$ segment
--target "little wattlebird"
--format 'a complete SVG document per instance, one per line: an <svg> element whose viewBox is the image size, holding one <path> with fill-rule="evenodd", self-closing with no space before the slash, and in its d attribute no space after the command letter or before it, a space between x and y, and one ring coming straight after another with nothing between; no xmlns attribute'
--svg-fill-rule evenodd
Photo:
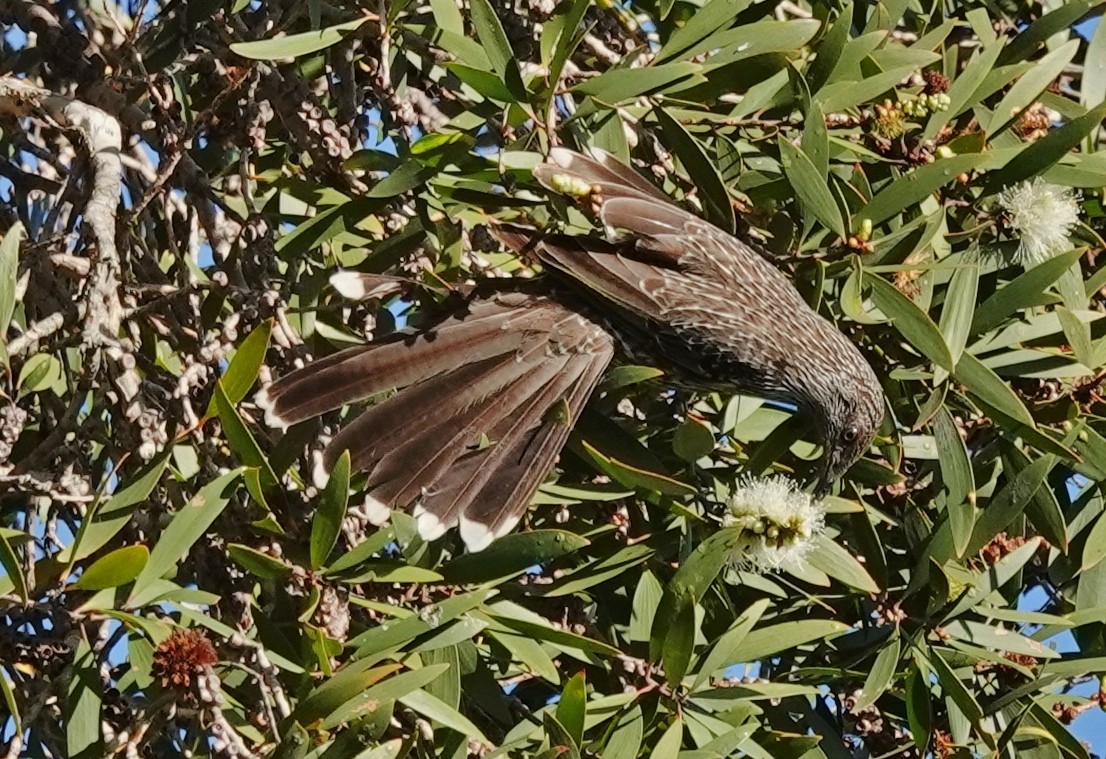
<svg viewBox="0 0 1106 759"><path fill-rule="evenodd" d="M686 387L752 394L793 404L815 424L825 452L819 469L819 492L851 466L869 447L883 415L883 395L875 374L855 346L807 305L788 279L746 244L680 208L639 174L607 154L583 155L557 147L533 173L545 187L590 202L604 225L626 234L618 241L540 233L510 226L495 226L492 233L507 247L541 263L546 275L530 280L488 280L465 291L458 308L430 328L402 332L319 359L274 382L257 396L269 424L283 427L387 391L396 391L349 422L327 446L323 459L326 470L348 449L353 472L367 471L367 513L373 523L384 523L392 509L412 508L422 537L432 540L457 525L469 551L478 551L514 527L555 461L581 411L615 356L663 369L667 381ZM332 280L343 295L363 295L370 280L346 271Z"/></svg>

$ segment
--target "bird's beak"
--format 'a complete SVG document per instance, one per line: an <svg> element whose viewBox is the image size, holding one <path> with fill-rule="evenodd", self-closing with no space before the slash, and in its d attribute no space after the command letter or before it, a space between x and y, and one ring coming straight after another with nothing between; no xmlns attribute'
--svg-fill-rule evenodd
<svg viewBox="0 0 1106 759"><path fill-rule="evenodd" d="M820 470L818 478L813 494L816 499L820 499L827 495L830 488L830 476L831 460L827 452L820 463L819 470Z"/></svg>

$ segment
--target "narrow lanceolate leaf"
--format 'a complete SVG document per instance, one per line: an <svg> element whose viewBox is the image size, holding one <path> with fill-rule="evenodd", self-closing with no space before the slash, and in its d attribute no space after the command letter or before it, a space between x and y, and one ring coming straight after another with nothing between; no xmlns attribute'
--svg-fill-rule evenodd
<svg viewBox="0 0 1106 759"><path fill-rule="evenodd" d="M471 583L484 582L512 576L534 566L540 566L590 545L590 541L578 535L563 530L536 530L528 532L510 534L493 542L487 549L476 554L464 554L451 561L443 567L443 574L451 583Z"/></svg>
<svg viewBox="0 0 1106 759"><path fill-rule="evenodd" d="M7 232L0 241L0 343L3 343L15 309L19 243L23 236L23 227L17 221Z"/></svg>
<svg viewBox="0 0 1106 759"><path fill-rule="evenodd" d="M979 279L979 264L972 251L959 260L946 290L945 298L940 317L939 328L949 349L953 367L957 363L967 344L977 303L976 299ZM942 381L943 377L937 376L935 382Z"/></svg>
<svg viewBox="0 0 1106 759"><path fill-rule="evenodd" d="M879 586L859 561L850 553L831 539L820 534L815 540L815 544L806 561L813 567L823 572L830 577L864 593L879 593Z"/></svg>
<svg viewBox="0 0 1106 759"><path fill-rule="evenodd" d="M23 566L17 554L6 536L0 532L0 565L15 589L26 604L28 600L28 590Z"/></svg>
<svg viewBox="0 0 1106 759"><path fill-rule="evenodd" d="M128 605L139 606L147 589L155 582L167 574L207 530L221 513L235 493L242 470L236 469L214 480L200 490L192 500L173 515L169 524L161 534L150 554L150 558L136 579L128 601Z"/></svg>
<svg viewBox="0 0 1106 759"><path fill-rule="evenodd" d="M933 419L933 430L943 479L948 495L949 502L959 503L974 498L974 480L970 461L965 443L947 407L942 406Z"/></svg>
<svg viewBox="0 0 1106 759"><path fill-rule="evenodd" d="M302 56L322 50L340 42L343 38L369 20L368 16L321 29L264 40L235 43L230 45L232 51L242 57L257 60L272 60Z"/></svg>
<svg viewBox="0 0 1106 759"><path fill-rule="evenodd" d="M866 273L865 282L870 285L872 299L875 304L892 322L895 328L917 349L925 356L939 366L951 371L954 365L950 350L936 324L916 304L879 276L874 274Z"/></svg>
<svg viewBox="0 0 1106 759"><path fill-rule="evenodd" d="M216 384L213 395L213 404L222 426L224 435L231 448L245 466L257 468L261 489L266 490L278 485L278 480L267 457L225 393L221 379Z"/></svg>
<svg viewBox="0 0 1106 759"><path fill-rule="evenodd" d="M849 625L838 621L813 619L787 622L752 631L732 653L735 661L744 662L751 662L818 640L829 640L848 631Z"/></svg>
<svg viewBox="0 0 1106 759"><path fill-rule="evenodd" d="M805 153L786 139L782 138L778 141L784 174L797 196L804 211L842 238L847 236L846 225L825 177Z"/></svg>
<svg viewBox="0 0 1106 759"><path fill-rule="evenodd" d="M227 399L232 406L244 399L256 380L268 348L272 326L272 320L267 320L252 331L238 347L225 372L220 380ZM206 416L213 417L218 413L214 396L208 405Z"/></svg>
<svg viewBox="0 0 1106 759"><path fill-rule="evenodd" d="M564 687L556 709L556 716L558 721L569 733L578 746L582 744L587 710L587 691L585 675L582 671L571 678Z"/></svg>
<svg viewBox="0 0 1106 759"><path fill-rule="evenodd" d="M987 648L1002 652L1027 655L1037 658L1056 658L1060 656L1058 652L1037 641L1002 627L990 625L965 619L957 619L941 628L953 638Z"/></svg>
<svg viewBox="0 0 1106 759"><path fill-rule="evenodd" d="M976 335L987 332L1001 325L1005 318L1021 309L1032 305L1039 299L1041 294L1054 283L1078 261L1083 254L1084 250L1072 250L1050 259L1024 272L989 296L975 311L971 331Z"/></svg>
<svg viewBox="0 0 1106 759"><path fill-rule="evenodd" d="M709 654L698 664L698 673L692 685L692 690L696 690L713 674L733 664L740 663L733 658L733 652L743 641L762 616L770 604L769 599L760 599L747 608L713 646Z"/></svg>
<svg viewBox="0 0 1106 759"><path fill-rule="evenodd" d="M976 523L967 553L975 553L1006 527L1022 513L1037 489L1045 485L1046 478L1055 460L1049 455L1036 460L1020 471L994 496L982 511Z"/></svg>
<svg viewBox="0 0 1106 759"><path fill-rule="evenodd" d="M98 590L123 586L135 579L145 566L150 556L149 549L143 545L133 545L115 550L100 558L85 570L75 585L80 590Z"/></svg>
<svg viewBox="0 0 1106 759"><path fill-rule="evenodd" d="M706 218L717 226L727 231L733 231L735 222L733 208L727 188L721 179L714 163L696 139L675 119L662 109L658 108L653 112L662 127L666 141L681 162L699 191L699 197L703 205Z"/></svg>
<svg viewBox="0 0 1106 759"><path fill-rule="evenodd" d="M982 709L972 693L957 676L945 659L935 649L930 649L928 660L937 676L946 695L952 699L968 719L974 723L979 721L983 715Z"/></svg>
<svg viewBox="0 0 1106 759"><path fill-rule="evenodd" d="M1085 114L1049 131L1043 138L1031 143L1003 167L990 175L984 191L995 192L1040 174L1052 166L1072 150L1106 118L1106 103L1101 103Z"/></svg>
<svg viewBox="0 0 1106 759"><path fill-rule="evenodd" d="M873 224L877 224L897 214L928 197L938 189L956 180L959 175L973 169L983 163L989 156L984 153L974 153L954 156L941 159L913 170L893 181L891 185L880 191L865 208L859 212L858 219L869 219Z"/></svg>
<svg viewBox="0 0 1106 759"><path fill-rule="evenodd" d="M470 4L472 20L479 40L494 70L501 78L506 87L519 102L526 102L527 94L516 59L502 25L495 11L487 0L471 0Z"/></svg>
<svg viewBox="0 0 1106 759"><path fill-rule="evenodd" d="M901 651L901 642L897 630L880 650L865 681L860 694L853 708L853 713L858 713L877 701L886 690L894 678L897 670Z"/></svg>
<svg viewBox="0 0 1106 759"><path fill-rule="evenodd" d="M318 569L324 565L337 540L346 511L349 495L350 455L348 450L342 453L331 472L312 525L310 543L310 563L312 569Z"/></svg>

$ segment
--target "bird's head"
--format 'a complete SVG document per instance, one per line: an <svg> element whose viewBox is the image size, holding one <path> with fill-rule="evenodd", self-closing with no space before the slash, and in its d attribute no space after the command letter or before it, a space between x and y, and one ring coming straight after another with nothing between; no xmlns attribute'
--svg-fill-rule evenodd
<svg viewBox="0 0 1106 759"><path fill-rule="evenodd" d="M842 476L856 461L868 451L884 416L884 397L880 386L869 366L865 363L856 377L835 385L832 389L829 401L819 404L814 411L815 420L819 428L824 453L819 465L818 480L815 492L818 497L825 495L831 484Z"/></svg>

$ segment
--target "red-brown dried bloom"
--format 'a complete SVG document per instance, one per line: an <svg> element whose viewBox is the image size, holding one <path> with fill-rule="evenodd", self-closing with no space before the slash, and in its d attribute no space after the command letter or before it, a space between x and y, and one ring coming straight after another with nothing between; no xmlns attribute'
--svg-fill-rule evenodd
<svg viewBox="0 0 1106 759"><path fill-rule="evenodd" d="M1026 538L1019 536L1011 538L1004 532L1000 532L979 551L984 561L989 565L993 565L1007 555L1026 543Z"/></svg>
<svg viewBox="0 0 1106 759"><path fill-rule="evenodd" d="M926 84L923 92L927 95L945 93L949 90L950 80L940 72L933 70L923 72L923 77Z"/></svg>
<svg viewBox="0 0 1106 759"><path fill-rule="evenodd" d="M161 643L154 652L151 674L160 681L163 687L186 690L192 687L194 680L206 667L218 661L218 655L204 632L194 629L175 630L170 637Z"/></svg>

